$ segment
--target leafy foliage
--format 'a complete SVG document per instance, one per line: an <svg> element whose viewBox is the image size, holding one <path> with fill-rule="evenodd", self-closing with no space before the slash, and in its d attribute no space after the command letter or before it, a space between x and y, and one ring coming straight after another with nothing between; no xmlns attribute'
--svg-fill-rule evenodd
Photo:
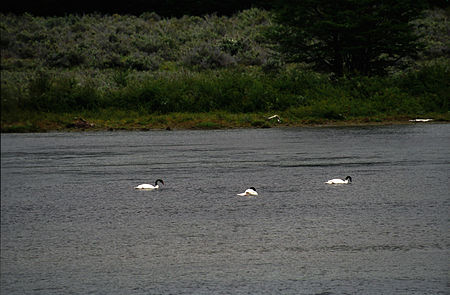
<svg viewBox="0 0 450 295"><path fill-rule="evenodd" d="M421 1L410 1L344 0L338 1L316 0L305 0L301 1L285 0L278 0L276 11L276 20L279 24L278 28L273 32L272 36L280 45L285 54L293 61L312 63L316 69L330 71L339 76L346 74L382 74L388 66L396 65L402 58L415 56L418 46L411 21L420 17L420 13L425 7L425 3Z"/></svg>
<svg viewBox="0 0 450 295"><path fill-rule="evenodd" d="M65 17L47 17L0 15L1 43L1 100L2 123L19 119L28 122L32 117L68 113L121 114L136 114L164 119L160 114L184 113L223 112L242 113L279 112L294 120L342 120L350 117L396 115L417 115L429 113L447 114L449 109L449 78L448 39L448 23L445 11L427 11L427 19L416 20L413 24L417 31L422 32L422 40L426 45L419 56L424 58L405 69L392 68L391 75L384 77L357 75L341 78L309 70L301 63L283 63L274 52L263 32L273 25L272 13L257 9L250 9L230 17L211 15L200 17L162 18L154 13L145 13L138 17L132 16L69 15ZM265 122L248 114L247 126L266 126ZM199 124L199 128L213 127L217 122Z"/></svg>
<svg viewBox="0 0 450 295"><path fill-rule="evenodd" d="M450 25L449 14L450 10L445 11L445 10L435 8L435 9L425 11L425 17L413 21L412 24L414 26L417 33L420 37L419 41L424 45L423 49L420 52L420 58L422 59L429 60L435 58L446 57L450 56Z"/></svg>
<svg viewBox="0 0 450 295"><path fill-rule="evenodd" d="M22 16L8 15L0 15L2 62L2 69L34 68L38 67L71 69L77 67L104 69L133 69L142 71L159 69L165 62L174 62L180 65L208 69L238 64L265 64L272 51L269 47L263 45L267 42L262 38L262 31L271 25L271 19L268 11L252 9L231 17L219 17L215 15L207 15L203 17L192 16L164 19L153 13L143 13L140 17L132 16L70 15L66 17L37 17L27 14ZM238 40L235 44L233 40Z"/></svg>
<svg viewBox="0 0 450 295"><path fill-rule="evenodd" d="M163 114L174 112L208 112L221 110L236 113L282 111L294 110L302 116L340 120L349 117L385 114L396 115L403 114L420 115L428 112L447 113L449 109L449 97L450 89L447 79L450 73L450 63L426 66L419 70L413 70L390 77L373 77L361 76L350 78L342 78L336 81L330 80L328 76L306 71L301 68L294 68L275 74L267 75L260 69L237 69L205 70L200 72L148 73L143 76L141 72L112 72L107 76L90 73L92 77L86 79L86 72L81 72L77 75L72 71L65 74L45 72L26 78L14 77L17 73L5 72L7 81L21 80L25 81L20 88L14 83L4 83L2 87L2 114L9 115L18 111L65 112L89 110L93 111L108 108L132 111L148 114L156 113ZM112 82L100 87L99 80Z"/></svg>

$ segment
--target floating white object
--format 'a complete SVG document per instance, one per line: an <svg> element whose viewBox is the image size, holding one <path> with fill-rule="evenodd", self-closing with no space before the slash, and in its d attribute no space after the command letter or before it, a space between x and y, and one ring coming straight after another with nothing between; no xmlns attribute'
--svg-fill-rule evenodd
<svg viewBox="0 0 450 295"><path fill-rule="evenodd" d="M243 193L240 193L236 195L243 196L256 196L259 194L255 191L257 190L253 187L251 187L248 189Z"/></svg>
<svg viewBox="0 0 450 295"><path fill-rule="evenodd" d="M161 182L164 186L164 184L163 180L159 179L157 179L154 185L148 184L141 184L135 187L135 189L146 190L154 190L159 188L158 182Z"/></svg>
<svg viewBox="0 0 450 295"><path fill-rule="evenodd" d="M433 121L433 119L423 119L420 118L416 119L408 120L411 122L426 122Z"/></svg>
<svg viewBox="0 0 450 295"><path fill-rule="evenodd" d="M340 179L333 179L329 180L326 182L324 183L329 184L346 184L350 182L352 182L352 178L349 176L348 176L344 179L346 180Z"/></svg>

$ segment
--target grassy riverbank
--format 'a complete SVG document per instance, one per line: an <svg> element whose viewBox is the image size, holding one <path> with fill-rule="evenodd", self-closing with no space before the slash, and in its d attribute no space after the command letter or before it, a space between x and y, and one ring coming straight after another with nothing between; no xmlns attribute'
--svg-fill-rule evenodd
<svg viewBox="0 0 450 295"><path fill-rule="evenodd" d="M413 116L390 116L354 117L338 119L330 119L315 117L298 117L291 111L277 113L280 118L280 123L276 118L269 120L273 113L238 113L220 112L198 113L171 113L162 115L148 114L140 114L136 112L126 112L114 110L102 110L96 112L68 113L61 114L47 113L38 114L34 113L24 114L27 119L2 123L2 132L9 132L13 133L28 132L71 131L97 131L134 130L170 130L189 129L198 130L244 128L265 128L319 126L346 126L400 124L415 124L408 120L417 118ZM450 114L431 113L424 114L423 118L433 118L433 122L450 122Z"/></svg>
<svg viewBox="0 0 450 295"><path fill-rule="evenodd" d="M329 74L312 72L306 64L284 64L265 37L264 31L273 24L270 12L253 8L231 17L204 16L163 19L153 13L145 13L139 17L113 15L109 16L92 15L49 18L5 15L0 18L2 52L1 61L1 132L39 132L56 130L179 129L252 128L333 124L361 124L405 122L412 118L428 117L442 121L449 121L450 78L450 61L447 55L448 44L446 11L429 11L426 18L417 23L417 29L422 30L425 46L420 59L389 70L390 75L382 77L352 77L336 78ZM275 114L281 117L281 123L266 118Z"/></svg>
<svg viewBox="0 0 450 295"><path fill-rule="evenodd" d="M163 128L200 129L248 127L295 126L313 124L343 124L406 121L411 118L430 117L436 120L449 121L450 66L447 62L423 67L417 70L399 73L388 77L357 77L335 80L326 75L307 71L296 67L275 73L266 73L259 67L224 69L195 72L191 71L163 72L154 73L128 72L120 80L115 72L111 72L109 77L102 72L102 79L93 76L89 82L82 71L53 72L39 73L31 77L23 78L20 87L5 84L2 88L2 109L1 132L38 131L77 129L159 129ZM266 120L272 114L278 114L282 119L281 123ZM94 84L101 82L112 82L109 86L103 89ZM93 125L78 123L75 118L82 118ZM10 74L9 80L20 80L15 72Z"/></svg>

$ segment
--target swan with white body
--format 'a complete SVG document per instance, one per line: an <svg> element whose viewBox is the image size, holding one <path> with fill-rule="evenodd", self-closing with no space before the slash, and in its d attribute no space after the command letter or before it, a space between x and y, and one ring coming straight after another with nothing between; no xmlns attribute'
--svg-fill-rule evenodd
<svg viewBox="0 0 450 295"><path fill-rule="evenodd" d="M159 188L159 184L157 183L162 183L160 184L164 185L164 181L161 179L157 179L154 185L150 184L141 184L135 187L135 189L144 190L154 190Z"/></svg>
<svg viewBox="0 0 450 295"><path fill-rule="evenodd" d="M329 184L347 184L352 182L352 178L349 176L348 176L344 179L333 179L329 180L326 182L324 183Z"/></svg>
<svg viewBox="0 0 450 295"><path fill-rule="evenodd" d="M255 188L253 187L248 188L250 189L245 190L245 192L237 194L237 195L242 196L257 196L258 194Z"/></svg>

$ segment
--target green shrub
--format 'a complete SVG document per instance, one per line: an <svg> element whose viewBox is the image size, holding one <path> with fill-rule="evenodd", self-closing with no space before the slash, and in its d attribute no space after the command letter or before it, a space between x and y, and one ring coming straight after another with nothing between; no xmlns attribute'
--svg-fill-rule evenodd
<svg viewBox="0 0 450 295"><path fill-rule="evenodd" d="M194 48L184 56L183 60L183 64L190 67L203 70L210 69L214 69L222 67L227 67L236 64L236 60L232 56L227 53L223 52L218 48L210 45L205 44Z"/></svg>
<svg viewBox="0 0 450 295"><path fill-rule="evenodd" d="M208 121L204 122L200 122L194 126L196 127L194 128L203 129L216 129L221 128L221 125L219 123Z"/></svg>
<svg viewBox="0 0 450 295"><path fill-rule="evenodd" d="M400 88L406 93L414 97L420 97L423 108L427 111L448 111L450 106L449 104L450 98L450 85L448 77L450 77L450 63L446 63L427 65L416 71L410 71L400 76L397 82Z"/></svg>

